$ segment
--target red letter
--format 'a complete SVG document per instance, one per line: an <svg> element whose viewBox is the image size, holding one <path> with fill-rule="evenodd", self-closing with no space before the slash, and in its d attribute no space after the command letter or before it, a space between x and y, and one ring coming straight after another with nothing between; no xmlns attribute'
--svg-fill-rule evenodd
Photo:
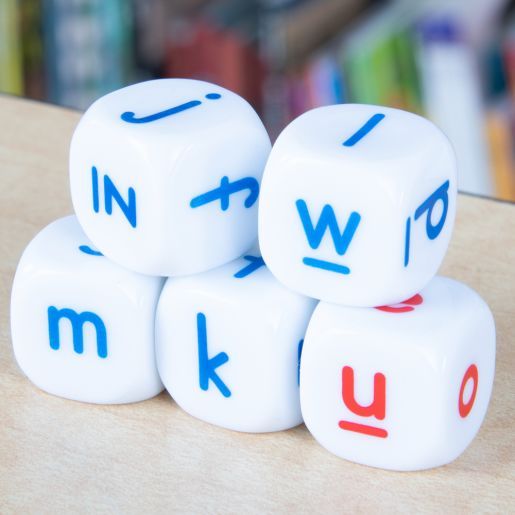
<svg viewBox="0 0 515 515"><path fill-rule="evenodd" d="M350 411L360 416L367 417L373 416L379 420L385 419L385 409L386 399L385 392L386 380L384 375L380 373L374 374L374 393L372 403L368 406L362 406L357 403L354 396L354 370L350 367L343 367L342 372L342 393L343 401Z"/></svg>
<svg viewBox="0 0 515 515"><path fill-rule="evenodd" d="M386 312L391 313L403 313L413 311L415 308L412 306L417 306L423 303L423 299L421 295L417 294L402 302L397 305L385 306L380 306L375 308L375 309Z"/></svg>
<svg viewBox="0 0 515 515"><path fill-rule="evenodd" d="M465 373L461 384L459 396L459 413L462 418L467 417L471 410L473 406L475 399L477 391L478 383L478 370L475 364L471 364ZM464 403L463 398L465 387L467 383L470 378L473 382L473 388L472 393L467 403Z"/></svg>
<svg viewBox="0 0 515 515"><path fill-rule="evenodd" d="M350 367L343 367L342 372L342 392L343 402L350 411L357 415L365 417L374 417L382 421L385 417L386 395L385 391L386 387L386 380L384 375L378 372L374 376L374 383L373 402L368 406L362 406L356 402L354 394L354 370ZM389 435L385 429L349 421L341 420L338 425L341 429L378 437L385 438Z"/></svg>

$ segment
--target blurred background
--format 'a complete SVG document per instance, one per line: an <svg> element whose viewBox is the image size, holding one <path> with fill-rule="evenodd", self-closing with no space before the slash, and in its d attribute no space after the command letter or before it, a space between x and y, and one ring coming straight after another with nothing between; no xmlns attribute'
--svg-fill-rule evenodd
<svg viewBox="0 0 515 515"><path fill-rule="evenodd" d="M375 0L0 0L0 92L29 97L83 110L99 96L127 84L158 77L184 77L208 80L235 91L248 100L261 115L273 140L294 117L315 106L346 102L359 102L398 107L427 116L442 128L454 145L459 160L460 190L515 201L515 0L382 1Z"/></svg>

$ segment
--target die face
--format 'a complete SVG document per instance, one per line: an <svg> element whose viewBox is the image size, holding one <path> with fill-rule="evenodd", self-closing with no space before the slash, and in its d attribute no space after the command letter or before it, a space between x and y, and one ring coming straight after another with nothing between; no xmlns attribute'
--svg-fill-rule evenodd
<svg viewBox="0 0 515 515"><path fill-rule="evenodd" d="M73 136L70 152L70 179L73 204L80 222L88 236L106 256L134 271L154 275L182 275L200 272L228 262L245 252L256 238L257 201L263 169L270 150L270 140L258 116L247 102L232 92L205 82L181 79L162 79L134 85L112 93L96 101L83 116Z"/></svg>
<svg viewBox="0 0 515 515"><path fill-rule="evenodd" d="M445 372L445 391L450 393L445 406L446 448L442 450L447 462L454 460L465 450L476 435L486 414L492 391L495 372L495 327L493 318L487 306L479 296L475 295L469 297L469 310L478 318L473 324L467 317L463 317L460 324L456 321L456 327L460 327L461 340L466 348L461 352L456 354L447 364L449 368Z"/></svg>
<svg viewBox="0 0 515 515"><path fill-rule="evenodd" d="M477 294L465 286L446 278L435 277L417 297L394 306L367 309L347 308L325 303L318 304L308 328L302 354L300 386L302 415L310 432L329 451L348 460L372 466L395 470L421 470L445 464L456 458L470 443L477 432L485 415L492 387L495 357L495 330L490 310Z"/></svg>
<svg viewBox="0 0 515 515"><path fill-rule="evenodd" d="M259 210L259 237L263 256L272 273L286 286L309 296L338 304L366 307L396 303L419 292L436 273L445 254L454 224L456 191L455 157L447 138L431 123L416 115L385 107L357 105L340 105L316 109L301 116L286 128L275 143L265 169ZM385 115L374 124L369 122L377 115Z"/></svg>
<svg viewBox="0 0 515 515"><path fill-rule="evenodd" d="M82 232L75 217L67 217L53 223L41 231L28 246L20 261L13 285L11 303L11 329L14 353L19 366L32 382L49 393L79 401L114 404L140 401L157 395L163 388L157 372L154 347L154 319L157 302L163 281L159 278L153 278L129 272L107 260L91 243Z"/></svg>
<svg viewBox="0 0 515 515"><path fill-rule="evenodd" d="M177 403L188 413L202 420L233 430L251 432L268 432L286 429L301 423L298 383L298 364L305 330L316 301L286 290L270 275L259 256L253 255L232 262L215 270L196 276L168 279L160 299L156 319L156 349L159 372L166 388Z"/></svg>

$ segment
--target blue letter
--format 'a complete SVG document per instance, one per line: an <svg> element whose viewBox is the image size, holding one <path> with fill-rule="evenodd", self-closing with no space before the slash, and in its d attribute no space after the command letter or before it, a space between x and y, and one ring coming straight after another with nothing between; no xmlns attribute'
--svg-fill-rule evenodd
<svg viewBox="0 0 515 515"><path fill-rule="evenodd" d="M318 248L327 229L329 229L334 245L336 252L340 255L344 255L354 235L361 218L357 212L352 212L348 220L344 231L340 235L340 231L333 208L329 205L324 206L316 227L313 226L305 200L300 199L296 201L297 209L307 238L310 246L314 249Z"/></svg>
<svg viewBox="0 0 515 515"><path fill-rule="evenodd" d="M93 166L92 169L92 187L93 205L93 209L97 214L99 211L99 203L98 182L98 172L95 166Z"/></svg>
<svg viewBox="0 0 515 515"><path fill-rule="evenodd" d="M304 339L299 340L298 349L297 356L298 354L297 369L297 382L299 386L300 384L300 374L301 358L304 341Z"/></svg>
<svg viewBox="0 0 515 515"><path fill-rule="evenodd" d="M103 254L87 245L82 245L78 247L80 251L86 254L94 256L103 256Z"/></svg>
<svg viewBox="0 0 515 515"><path fill-rule="evenodd" d="M202 102L198 100L194 100L178 105L160 112L137 118L134 112L130 111L122 113L121 118L124 122L130 123L139 124L152 122L170 116L174 115L197 106L202 104ZM204 97L210 100L216 100L222 97L219 93L209 93Z"/></svg>
<svg viewBox="0 0 515 515"><path fill-rule="evenodd" d="M229 199L231 195L240 191L248 189L249 190L249 194L245 200L244 203L245 208L250 208L257 200L259 193L259 182L253 177L246 177L238 180L231 183L226 175L221 180L219 187L202 194L192 199L190 203L191 208L196 208L217 200L220 200L222 211L226 211L229 206Z"/></svg>
<svg viewBox="0 0 515 515"><path fill-rule="evenodd" d="M136 228L136 198L135 191L131 186L128 190L128 202L126 203L107 174L104 177L104 187L105 209L108 215L112 215L112 199L114 198L132 227Z"/></svg>
<svg viewBox="0 0 515 515"><path fill-rule="evenodd" d="M199 383L202 390L207 391L209 387L209 380L213 381L224 397L231 397L231 392L218 375L215 370L229 360L228 356L224 351L211 358L208 357L207 341L206 318L203 313L197 313L198 344L199 366Z"/></svg>
<svg viewBox="0 0 515 515"><path fill-rule="evenodd" d="M405 268L409 263L410 241L411 223L411 219L412 218L408 217L406 222L405 239L405 244L404 263Z"/></svg>
<svg viewBox="0 0 515 515"><path fill-rule="evenodd" d="M343 142L343 146L349 147L353 146L358 142L372 130L385 116L385 115L381 113L377 113L372 116L362 127L345 141Z"/></svg>
<svg viewBox="0 0 515 515"><path fill-rule="evenodd" d="M104 204L106 213L110 215L112 214L113 202L113 197L132 227L136 227L137 222L136 217L136 197L135 190L130 186L128 190L128 199L126 203L108 175L106 174L103 181L104 189ZM98 174L97 168L93 165L92 170L92 185L93 209L97 214L100 209Z"/></svg>
<svg viewBox="0 0 515 515"><path fill-rule="evenodd" d="M71 309L66 308L59 310L53 306L49 306L48 311L49 341L51 349L58 350L60 346L59 319L63 318L67 318L71 324L73 335L73 346L75 353L83 354L83 327L86 322L91 323L96 330L97 342L97 353L100 358L107 358L107 338L105 325L100 317L94 313L89 311L78 313Z"/></svg>
<svg viewBox="0 0 515 515"><path fill-rule="evenodd" d="M124 122L138 124L152 122L163 118L169 116L176 114L199 105L203 102L197 100L193 100L177 106L170 108L166 110L143 117L137 118L134 112L130 112L130 111L122 113L121 118Z"/></svg>
<svg viewBox="0 0 515 515"><path fill-rule="evenodd" d="M250 262L248 265L234 274L234 278L243 278L249 275L261 267L265 265L263 258L259 256L247 255L243 258Z"/></svg>
<svg viewBox="0 0 515 515"><path fill-rule="evenodd" d="M446 219L448 208L448 195L449 181L446 181L436 190L419 206L415 212L414 219L416 220L427 211L426 226L426 232L429 239L433 240L439 235L444 225ZM443 204L443 208L441 216L436 225L433 225L431 219L432 211L438 200L441 200Z"/></svg>

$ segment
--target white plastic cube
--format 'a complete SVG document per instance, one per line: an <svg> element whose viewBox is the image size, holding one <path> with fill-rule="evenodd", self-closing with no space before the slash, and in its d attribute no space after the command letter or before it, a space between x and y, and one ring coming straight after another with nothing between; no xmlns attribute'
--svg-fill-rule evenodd
<svg viewBox="0 0 515 515"><path fill-rule="evenodd" d="M301 421L298 385L299 371L298 367L304 334L316 301L289 291L275 280L258 255L248 255L217 269L194 276L168 279L159 302L156 319L156 349L159 372L166 388L180 407L197 418L233 430L249 432L268 432L282 430L298 425Z"/></svg>
<svg viewBox="0 0 515 515"><path fill-rule="evenodd" d="M451 279L436 276L421 293L399 305L368 309L343 307L321 302L316 309L308 328L302 356L300 385L302 413L307 427L319 443L337 456L366 465L402 471L426 469L448 463L461 454L475 436L484 418L491 393L495 366L495 330L493 318L487 305L473 290Z"/></svg>
<svg viewBox="0 0 515 515"><path fill-rule="evenodd" d="M154 324L155 312L163 280L134 273L116 265L103 256L84 235L75 217L71 216L55 221L40 232L27 247L19 263L12 289L11 308L11 333L15 357L21 369L34 384L49 393L71 399L94 403L125 403L143 400L157 395L163 388L156 367L154 344Z"/></svg>
<svg viewBox="0 0 515 515"><path fill-rule="evenodd" d="M160 79L136 84L111 93L97 100L84 114L74 133L70 151L70 176L72 199L76 214L85 232L102 253L116 262L134 271L155 275L170 276L196 273L216 267L237 258L251 246L257 235L257 202L261 177L270 149L270 141L262 122L249 104L239 96L221 87L201 81L182 79Z"/></svg>
<svg viewBox="0 0 515 515"><path fill-rule="evenodd" d="M345 104L318 108L303 114L286 127L274 145L264 172L259 211L259 238L262 254L271 272L289 288L314 298L345 305L367 307L396 303L419 292L436 273L445 254L454 224L456 201L456 160L449 141L439 129L422 117L400 110L378 106Z"/></svg>

